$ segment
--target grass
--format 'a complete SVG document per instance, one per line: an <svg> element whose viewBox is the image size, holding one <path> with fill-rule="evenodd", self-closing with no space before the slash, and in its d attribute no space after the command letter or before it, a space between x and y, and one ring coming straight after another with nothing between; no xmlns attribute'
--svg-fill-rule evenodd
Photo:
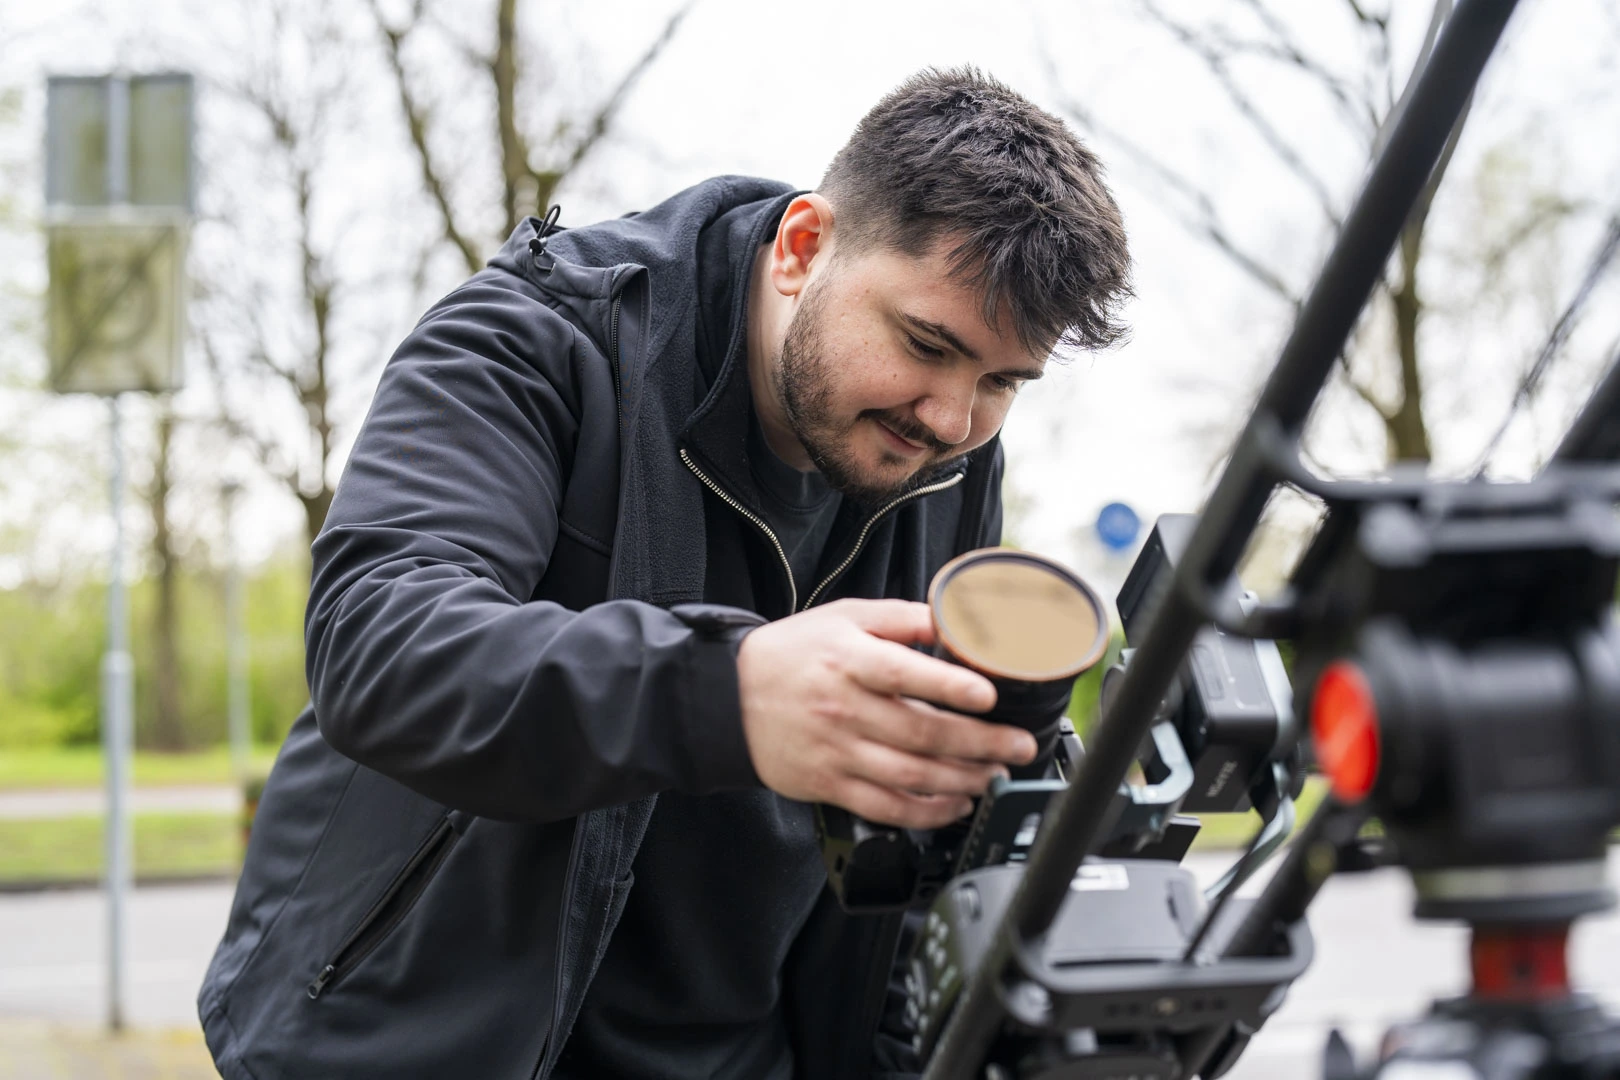
<svg viewBox="0 0 1620 1080"><path fill-rule="evenodd" d="M61 818L0 820L0 885L37 881L92 881L101 875L104 839L99 815ZM147 813L135 815L135 870L142 877L184 876L235 872L241 860L240 824L236 815L213 812ZM96 747L0 752L0 790L97 786L102 782L101 754ZM137 753L134 770L137 785L170 785L232 783L229 755L223 748L191 754ZM1258 817L1252 811L1246 814L1203 815L1194 850L1230 850L1242 847L1258 827ZM1321 781L1313 777L1299 801L1299 821L1305 822L1321 798ZM268 772L275 750L256 747L251 764L256 776Z"/></svg>
<svg viewBox="0 0 1620 1080"><path fill-rule="evenodd" d="M105 840L100 816L77 816L60 818L0 820L0 886L42 882L96 881L102 872ZM233 873L242 860L240 818L230 813L145 813L134 816L135 874L144 878ZM1248 840L1258 822L1253 814L1205 816L1194 850L1236 849Z"/></svg>
<svg viewBox="0 0 1620 1080"><path fill-rule="evenodd" d="M97 787L103 783L102 753L99 746L0 750L0 791L51 788ZM133 782L138 786L229 784L234 781L228 749L219 747L192 753L172 753L138 752L134 755ZM262 776L268 772L276 752L276 747L255 746L250 756L250 774Z"/></svg>
<svg viewBox="0 0 1620 1080"><path fill-rule="evenodd" d="M88 881L98 878L103 868L104 838L101 818L95 815L48 819L0 820L0 885L37 881ZM180 876L235 872L241 861L241 826L237 815L214 813L147 813L134 816L135 873L142 877Z"/></svg>
<svg viewBox="0 0 1620 1080"><path fill-rule="evenodd" d="M1201 827L1191 850L1198 851L1239 849L1246 846L1260 827L1260 817L1252 810L1242 814L1209 814L1199 815ZM1325 784L1321 777L1313 776L1308 779L1301 795L1296 801L1296 831L1306 823L1320 802L1325 792Z"/></svg>

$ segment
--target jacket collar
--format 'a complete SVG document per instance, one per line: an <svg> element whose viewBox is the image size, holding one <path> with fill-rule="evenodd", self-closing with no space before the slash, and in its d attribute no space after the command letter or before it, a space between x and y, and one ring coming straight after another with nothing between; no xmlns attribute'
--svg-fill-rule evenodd
<svg viewBox="0 0 1620 1080"><path fill-rule="evenodd" d="M756 254L774 233L787 206L801 192L789 192L731 209L706 229L700 239L698 254L699 301L698 308L697 362L708 391L681 429L680 444L715 481L757 513L758 500L747 457L747 439L753 404L747 361L747 315L749 291Z"/></svg>

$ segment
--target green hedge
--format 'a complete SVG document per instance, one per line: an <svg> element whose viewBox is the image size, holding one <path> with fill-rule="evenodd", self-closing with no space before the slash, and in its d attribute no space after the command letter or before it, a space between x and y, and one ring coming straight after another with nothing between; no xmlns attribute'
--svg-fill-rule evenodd
<svg viewBox="0 0 1620 1080"><path fill-rule="evenodd" d="M99 740L99 669L105 645L106 586L97 581L0 589L0 749L87 745ZM286 560L256 569L244 584L253 727L256 742L278 743L308 696L303 670L302 620L307 591L307 570L302 561ZM187 746L200 748L219 744L226 739L226 640L223 578L213 573L182 574L178 589L182 694ZM135 663L136 745L148 746L156 717L152 670L151 621L156 595L155 582L145 578L131 587L131 648Z"/></svg>

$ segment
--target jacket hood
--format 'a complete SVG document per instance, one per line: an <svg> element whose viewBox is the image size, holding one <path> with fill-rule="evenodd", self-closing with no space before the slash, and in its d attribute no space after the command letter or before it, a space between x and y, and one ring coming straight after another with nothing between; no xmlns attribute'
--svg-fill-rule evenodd
<svg viewBox="0 0 1620 1080"><path fill-rule="evenodd" d="M705 231L733 210L787 195L793 189L781 182L742 176L721 176L700 183L643 212L550 235L538 255L530 250L541 223L532 217L522 223L492 263L538 284L563 306L578 302L604 309L603 300L617 299L621 315L617 350L607 349L620 377L623 421L618 529L624 534L649 537L647 544L614 546L612 595L645 600L663 606L702 601L706 569L702 485L677 456L683 433L710 388L710 379L691 357L706 351L700 339L701 273ZM599 311L580 325L606 327L608 319ZM738 427L746 431L745 412Z"/></svg>

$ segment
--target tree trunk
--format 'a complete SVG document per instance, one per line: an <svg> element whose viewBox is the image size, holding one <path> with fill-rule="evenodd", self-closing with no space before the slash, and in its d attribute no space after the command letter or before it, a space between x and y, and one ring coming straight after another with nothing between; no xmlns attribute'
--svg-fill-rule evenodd
<svg viewBox="0 0 1620 1080"><path fill-rule="evenodd" d="M1401 376L1401 398L1398 407L1385 418L1390 456L1393 461L1428 461L1432 455L1422 407L1423 397L1417 335L1422 309L1418 279L1424 218L1416 215L1400 235L1399 255L1402 274L1400 284L1390 292L1394 313L1394 329Z"/></svg>
<svg viewBox="0 0 1620 1080"><path fill-rule="evenodd" d="M517 0L499 0L497 7L497 46L491 67L496 87L497 121L503 186L502 190L503 228L497 240L504 241L527 213L532 213L533 196L527 145L519 130L516 114L516 97L518 74Z"/></svg>
<svg viewBox="0 0 1620 1080"><path fill-rule="evenodd" d="M163 402L157 425L157 452L150 495L153 530L153 551L157 573L157 594L152 627L152 646L155 713L152 729L152 746L157 749L172 751L186 749L187 735L183 706L178 641L178 590L179 560L175 551L167 504L172 485L171 466L174 415L169 402Z"/></svg>
<svg viewBox="0 0 1620 1080"><path fill-rule="evenodd" d="M308 543L312 546L322 527L330 508L335 493L325 484L319 491L313 494L298 494L306 517L306 536Z"/></svg>

